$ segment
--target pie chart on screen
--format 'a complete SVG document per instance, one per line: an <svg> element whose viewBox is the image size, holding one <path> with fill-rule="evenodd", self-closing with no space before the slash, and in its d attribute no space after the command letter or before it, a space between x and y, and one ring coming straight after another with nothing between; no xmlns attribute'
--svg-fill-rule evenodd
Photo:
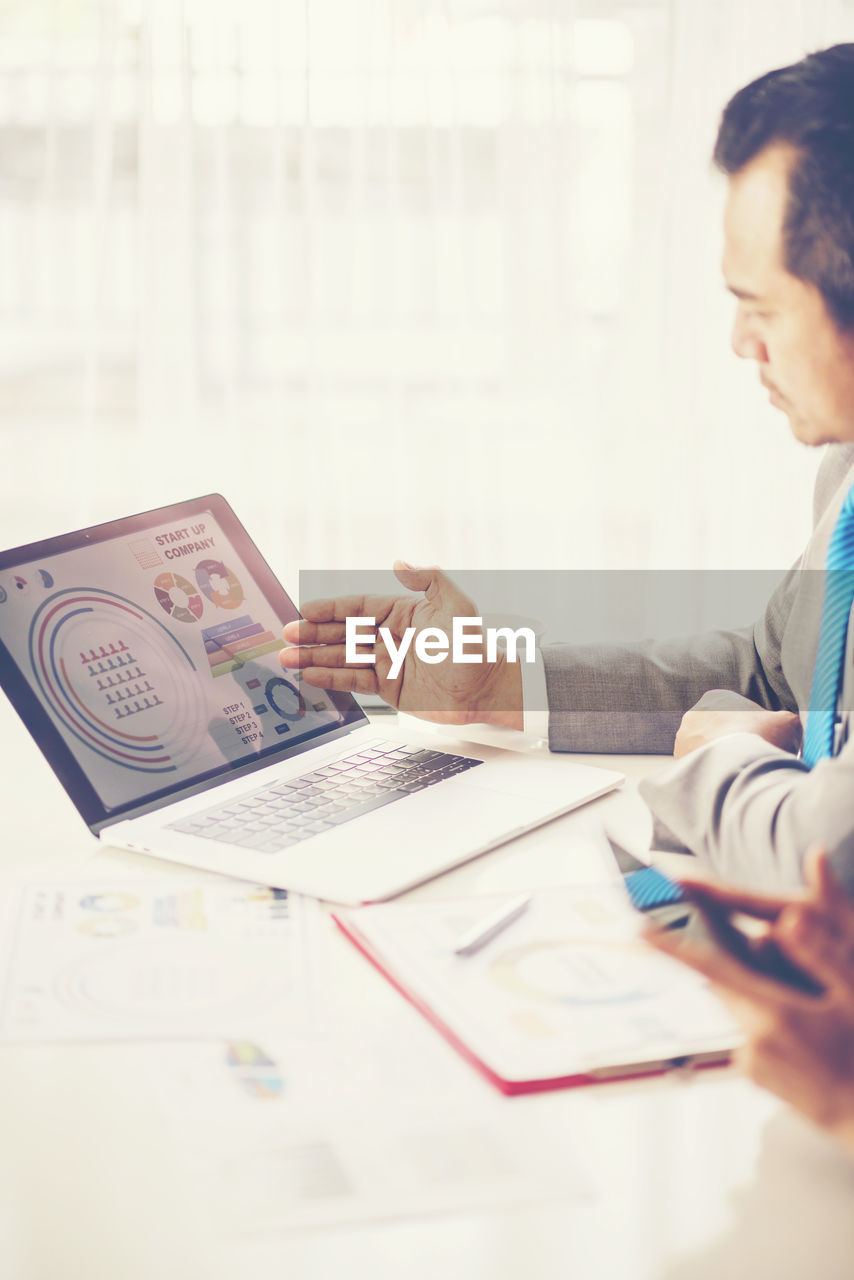
<svg viewBox="0 0 854 1280"><path fill-rule="evenodd" d="M179 573L164 572L154 579L154 593L160 607L177 622L194 623L201 617L204 606L201 597L190 582Z"/></svg>
<svg viewBox="0 0 854 1280"><path fill-rule="evenodd" d="M206 559L198 563L195 572L196 580L200 590L215 606L226 609L236 609L244 600L244 592L238 577L221 561Z"/></svg>

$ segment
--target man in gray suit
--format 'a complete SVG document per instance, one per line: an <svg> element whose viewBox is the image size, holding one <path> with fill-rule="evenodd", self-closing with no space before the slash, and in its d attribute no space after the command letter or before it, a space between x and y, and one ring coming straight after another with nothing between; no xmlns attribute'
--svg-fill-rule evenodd
<svg viewBox="0 0 854 1280"><path fill-rule="evenodd" d="M798 882L807 845L817 840L833 852L837 875L854 891L854 739L847 736L854 700L850 627L834 755L811 768L796 755L809 702L821 611L823 573L827 543L854 477L854 44L836 46L760 78L737 93L724 110L714 160L728 178L723 274L737 304L732 343L736 355L754 361L772 402L785 413L795 436L809 445L829 445L816 485L814 533L797 566L779 586L758 624L742 632L721 632L675 642L621 646L548 646L542 652L549 713L548 734L552 750L604 752L671 752L674 761L641 787L655 817L654 846L692 850L728 877L767 884ZM393 705L443 723L485 722L522 729L525 721L521 669L505 662L466 666L426 666L410 653L397 679L390 679L388 654L379 644L372 667L346 665L343 618L370 615L398 637L406 626L451 628L452 616L472 616L473 606L442 573L396 564L401 583L424 597L342 598L305 605L305 621L286 627L282 664L302 667L305 681L323 687L379 693Z"/></svg>

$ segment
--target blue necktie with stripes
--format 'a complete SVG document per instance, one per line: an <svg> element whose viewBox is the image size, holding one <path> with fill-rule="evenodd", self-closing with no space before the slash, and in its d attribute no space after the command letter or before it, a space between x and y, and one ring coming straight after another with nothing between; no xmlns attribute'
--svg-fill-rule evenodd
<svg viewBox="0 0 854 1280"><path fill-rule="evenodd" d="M812 767L820 760L832 755L836 710L842 681L848 620L854 603L854 485L846 496L828 547L826 566L826 576L819 643L811 691L806 731L803 748L803 759Z"/></svg>

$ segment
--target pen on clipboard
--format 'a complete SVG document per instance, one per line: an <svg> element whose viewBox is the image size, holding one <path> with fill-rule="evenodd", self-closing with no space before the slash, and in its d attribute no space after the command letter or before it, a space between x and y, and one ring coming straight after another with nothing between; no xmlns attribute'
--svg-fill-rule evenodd
<svg viewBox="0 0 854 1280"><path fill-rule="evenodd" d="M484 918L460 936L452 951L460 957L471 955L489 942L524 913L532 899L530 894L512 901Z"/></svg>

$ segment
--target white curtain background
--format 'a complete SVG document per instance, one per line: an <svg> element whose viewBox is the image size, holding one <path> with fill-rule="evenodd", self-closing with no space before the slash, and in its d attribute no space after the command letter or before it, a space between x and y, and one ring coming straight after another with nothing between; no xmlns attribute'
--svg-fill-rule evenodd
<svg viewBox="0 0 854 1280"><path fill-rule="evenodd" d="M745 79L854 32L848 0L0 0L0 537L6 546L217 489L226 494L275 567L292 583L299 568L385 567L393 556L466 568L785 566L809 529L809 495L815 463L728 348L731 308L720 279L722 179L712 173L709 155L722 103Z"/></svg>

